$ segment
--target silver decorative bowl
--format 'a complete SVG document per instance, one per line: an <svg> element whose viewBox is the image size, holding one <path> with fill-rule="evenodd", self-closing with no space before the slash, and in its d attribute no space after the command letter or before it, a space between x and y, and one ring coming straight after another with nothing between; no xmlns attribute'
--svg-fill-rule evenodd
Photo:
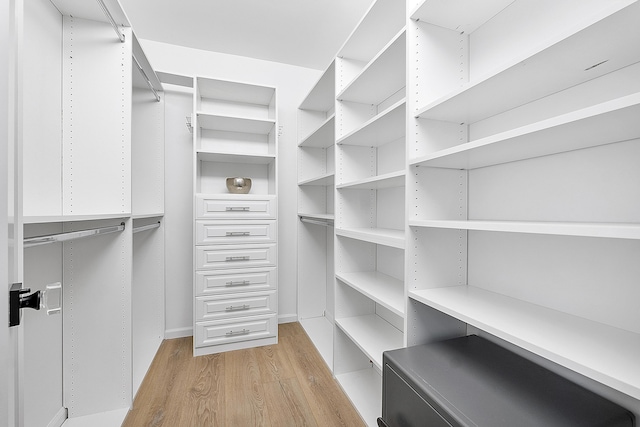
<svg viewBox="0 0 640 427"><path fill-rule="evenodd" d="M246 194L250 192L252 182L250 178L238 177L234 177L230 178L226 178L226 186L229 192L235 194Z"/></svg>

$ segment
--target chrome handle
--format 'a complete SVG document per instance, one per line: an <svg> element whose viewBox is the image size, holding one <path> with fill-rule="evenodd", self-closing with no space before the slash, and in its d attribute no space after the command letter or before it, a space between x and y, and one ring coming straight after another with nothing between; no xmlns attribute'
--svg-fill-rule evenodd
<svg viewBox="0 0 640 427"><path fill-rule="evenodd" d="M247 206L227 206L226 209L226 211L249 211L251 207Z"/></svg>
<svg viewBox="0 0 640 427"><path fill-rule="evenodd" d="M250 232L246 231L247 232L226 232L226 236L229 237L248 236L250 236Z"/></svg>
<svg viewBox="0 0 640 427"><path fill-rule="evenodd" d="M226 282L226 286L244 286L249 285L252 283L248 280L245 280L241 281L230 281Z"/></svg>
<svg viewBox="0 0 640 427"><path fill-rule="evenodd" d="M231 336L247 334L251 332L252 331L245 329L240 330L242 331L230 331L225 334L227 336Z"/></svg>
<svg viewBox="0 0 640 427"><path fill-rule="evenodd" d="M226 261L243 261L250 260L250 256L228 256L230 257L226 257Z"/></svg>
<svg viewBox="0 0 640 427"><path fill-rule="evenodd" d="M251 308L251 306L246 304L239 306L232 306L226 307L225 311L231 311L246 310Z"/></svg>

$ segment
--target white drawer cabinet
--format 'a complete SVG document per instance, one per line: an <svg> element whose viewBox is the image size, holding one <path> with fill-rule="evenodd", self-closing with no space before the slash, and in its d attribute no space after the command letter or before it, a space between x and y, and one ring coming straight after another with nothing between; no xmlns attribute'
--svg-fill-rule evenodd
<svg viewBox="0 0 640 427"><path fill-rule="evenodd" d="M249 293L228 295L223 297L197 297L195 306L196 308L196 322L248 316L271 314L276 314L277 304L274 291L266 293Z"/></svg>
<svg viewBox="0 0 640 427"><path fill-rule="evenodd" d="M261 269L233 270L197 271L195 279L195 292L196 296L216 295L243 292L250 292L275 290L277 281L277 271L275 267Z"/></svg>
<svg viewBox="0 0 640 427"><path fill-rule="evenodd" d="M266 316L259 316L238 318L205 322L197 322L195 326L194 344L196 347L217 346L251 340L255 340L264 338L275 337L277 332L277 316L273 314Z"/></svg>
<svg viewBox="0 0 640 427"><path fill-rule="evenodd" d="M276 219L277 204L274 196L256 196L242 195L242 197L233 197L227 196L223 197L206 196L200 195L196 197L196 217L204 219L231 219L235 220L242 219Z"/></svg>
<svg viewBox="0 0 640 427"><path fill-rule="evenodd" d="M233 221L205 220L196 220L196 245L202 245L225 244L252 243L270 243L276 241L276 224L275 220L255 220Z"/></svg>
<svg viewBox="0 0 640 427"><path fill-rule="evenodd" d="M248 244L246 245L203 246L196 246L196 269L219 269L261 267L275 266L277 253L276 244Z"/></svg>

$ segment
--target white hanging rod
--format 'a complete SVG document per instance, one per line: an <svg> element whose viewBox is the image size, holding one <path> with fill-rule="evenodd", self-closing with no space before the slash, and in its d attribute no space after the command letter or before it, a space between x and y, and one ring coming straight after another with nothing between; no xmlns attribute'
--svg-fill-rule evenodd
<svg viewBox="0 0 640 427"><path fill-rule="evenodd" d="M323 226L332 227L334 226L334 221L329 219L319 219L302 216L300 216L300 221L306 223L314 224Z"/></svg>
<svg viewBox="0 0 640 427"><path fill-rule="evenodd" d="M76 231L29 238L25 238L23 242L24 247L30 247L52 243L63 242L87 237L91 236L100 235L123 231L126 224L122 223L116 226L111 226L93 229Z"/></svg>
<svg viewBox="0 0 640 427"><path fill-rule="evenodd" d="M144 78L149 88L153 93L155 97L157 102L159 102L161 98L160 97L156 90L153 86L149 78L137 59L134 54L134 56L132 56L133 60L134 63Z"/></svg>
<svg viewBox="0 0 640 427"><path fill-rule="evenodd" d="M137 227L135 227L132 229L132 233L136 233L152 229L159 228L161 224L160 222L159 222L151 224Z"/></svg>
<svg viewBox="0 0 640 427"><path fill-rule="evenodd" d="M118 26L113 17L106 6L103 0L97 0L98 4L99 4L108 20L117 34L120 41L123 43L125 42L125 36L120 30Z"/></svg>

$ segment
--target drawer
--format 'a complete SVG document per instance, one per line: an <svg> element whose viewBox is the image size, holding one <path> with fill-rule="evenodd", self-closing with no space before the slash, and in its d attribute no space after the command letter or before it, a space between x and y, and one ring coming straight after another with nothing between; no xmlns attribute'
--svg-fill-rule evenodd
<svg viewBox="0 0 640 427"><path fill-rule="evenodd" d="M210 346L272 337L276 337L278 327L276 314L265 316L258 316L250 318L240 318L232 320L201 322L196 322L194 341L196 347Z"/></svg>
<svg viewBox="0 0 640 427"><path fill-rule="evenodd" d="M205 219L209 218L224 219L276 219L277 204L275 196L267 196L259 197L242 195L242 197L232 198L234 197L219 198L200 196L196 196L196 217Z"/></svg>
<svg viewBox="0 0 640 427"><path fill-rule="evenodd" d="M276 244L271 244L234 245L218 246L196 246L196 269L219 269L258 267L275 266L277 253Z"/></svg>
<svg viewBox="0 0 640 427"><path fill-rule="evenodd" d="M253 293L237 294L220 297L200 297L196 298L196 322L241 317L260 315L273 314L277 313L277 304L276 291L258 294Z"/></svg>
<svg viewBox="0 0 640 427"><path fill-rule="evenodd" d="M277 271L275 267L266 269L243 271L232 270L218 271L213 272L209 271L197 271L195 275L195 291L197 296L214 295L243 292L276 290L277 281Z"/></svg>
<svg viewBox="0 0 640 427"><path fill-rule="evenodd" d="M275 220L262 220L230 221L198 220L196 223L196 244L206 244L210 245L215 244L260 243L276 242L277 233Z"/></svg>

